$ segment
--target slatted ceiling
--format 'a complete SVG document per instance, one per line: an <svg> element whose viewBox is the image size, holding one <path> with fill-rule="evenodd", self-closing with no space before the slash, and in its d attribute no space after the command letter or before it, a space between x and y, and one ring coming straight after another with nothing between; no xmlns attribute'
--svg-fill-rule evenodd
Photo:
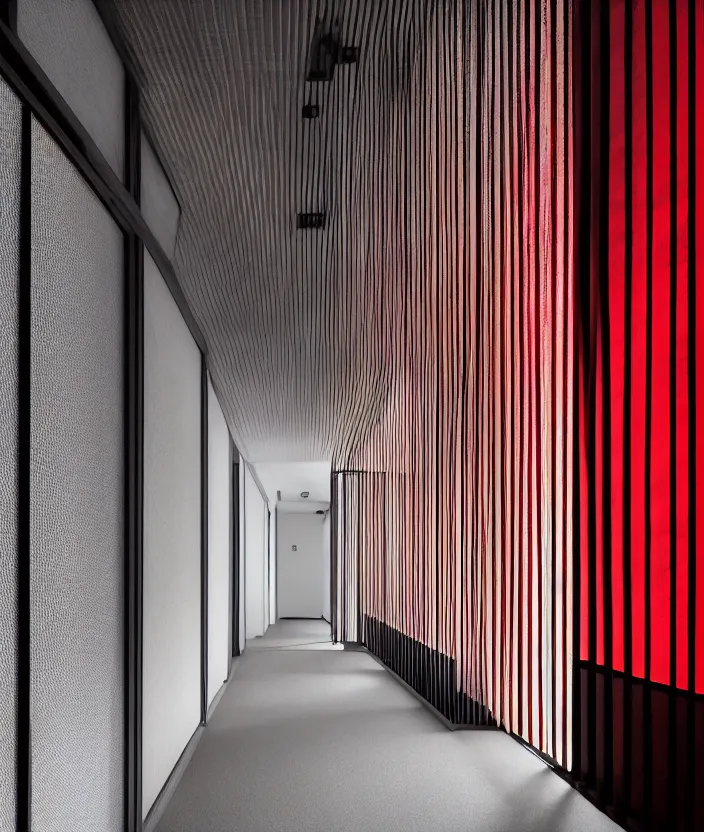
<svg viewBox="0 0 704 832"><path fill-rule="evenodd" d="M341 468L384 411L400 339L392 327L405 289L394 262L403 253L386 245L389 179L381 175L375 148L391 148L398 93L408 94L418 39L424 36L425 2L342 0L332 3L315 0L194 4L188 0L114 0L118 16L146 79L142 107L169 169L183 209L174 265L181 285L208 342L212 370L232 434L246 458L261 460L331 459ZM359 46L359 64L337 67L332 83L305 84L310 43L317 17L338 18L344 43ZM326 211L325 231L296 232L296 214L302 211ZM320 119L304 121L300 110L307 101L321 105Z"/></svg>

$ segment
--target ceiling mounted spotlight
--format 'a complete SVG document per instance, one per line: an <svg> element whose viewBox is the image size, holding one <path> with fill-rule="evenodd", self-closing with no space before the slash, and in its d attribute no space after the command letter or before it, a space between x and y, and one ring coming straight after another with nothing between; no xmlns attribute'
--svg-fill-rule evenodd
<svg viewBox="0 0 704 832"><path fill-rule="evenodd" d="M337 63L341 65L344 64L352 64L358 62L358 47L354 46L339 46L337 53Z"/></svg>
<svg viewBox="0 0 704 832"><path fill-rule="evenodd" d="M319 118L320 114L320 106L316 104L305 104L302 109L302 114L304 119L315 119Z"/></svg>
<svg viewBox="0 0 704 832"><path fill-rule="evenodd" d="M297 229L313 229L320 230L325 228L325 215L322 211L315 213L300 213L297 217Z"/></svg>
<svg viewBox="0 0 704 832"><path fill-rule="evenodd" d="M307 499L309 496L309 492L305 491L300 493L302 498Z"/></svg>
<svg viewBox="0 0 704 832"><path fill-rule="evenodd" d="M324 510L320 510L320 509L316 511L317 516L318 515L323 515L325 514Z"/></svg>

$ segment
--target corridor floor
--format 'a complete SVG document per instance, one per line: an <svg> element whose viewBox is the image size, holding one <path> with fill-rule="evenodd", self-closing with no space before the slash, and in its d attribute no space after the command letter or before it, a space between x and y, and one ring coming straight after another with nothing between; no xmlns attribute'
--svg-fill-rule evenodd
<svg viewBox="0 0 704 832"><path fill-rule="evenodd" d="M449 731L375 661L364 653L334 649L329 642L329 627L322 622L283 621L270 628L266 636L250 643L158 827L158 832L480 832L573 832L603 832L620 829L530 753L501 731Z"/></svg>

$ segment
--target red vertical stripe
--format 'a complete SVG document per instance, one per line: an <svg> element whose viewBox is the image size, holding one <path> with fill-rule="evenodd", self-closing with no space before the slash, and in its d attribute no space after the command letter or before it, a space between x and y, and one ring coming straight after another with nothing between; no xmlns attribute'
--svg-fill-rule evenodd
<svg viewBox="0 0 704 832"><path fill-rule="evenodd" d="M609 289L611 380L611 459L604 462L611 465L612 523L611 555L612 559L613 666L617 670L624 670L623 587L623 453L624 361L625 271L625 78L622 70L623 60L625 17L624 1L611 4L610 43L610 167L609 190Z"/></svg>
<svg viewBox="0 0 704 832"><path fill-rule="evenodd" d="M596 536L595 546L596 568L596 660L599 665L604 665L604 541L603 516L603 465L610 462L603 459L603 355L601 333L597 331L596 340L595 430L594 472L596 500L595 532ZM598 292L598 280L593 279L592 287ZM598 259L593 258L593 264L596 271ZM593 314L596 314L597 304L592 306ZM600 319L597 328L602 328ZM593 215L594 223L597 215ZM595 228L593 234L597 233Z"/></svg>
<svg viewBox="0 0 704 832"><path fill-rule="evenodd" d="M645 370L646 342L645 335L647 287L646 274L646 166L647 154L645 94L645 3L637 3L633 9L632 123L632 213L633 219L632 242L632 344L631 473L631 570L632 596L632 669L635 676L643 677L645 665L645 620L644 535L646 519L644 515L645 495L645 395L646 389Z"/></svg>
<svg viewBox="0 0 704 832"><path fill-rule="evenodd" d="M601 158L601 143L593 137L599 133L599 127L593 128L593 136L591 144L591 213L590 222L591 238L589 242L591 251L589 309L590 331L590 366L594 374L588 394L594 401L584 400L589 409L586 441L593 442L593 447L588 448L594 468L589 471L595 502L593 547L595 587L590 588L595 600L595 621L591 623L596 635L596 651L595 660L602 665L604 661L604 574L603 481L603 358L600 310L600 249L607 242L600 239L600 213L602 209L601 180L607 160ZM591 96L591 115L592 125L601 125L601 109L606 103L601 101L600 70L596 70L596 77L592 77ZM593 7L591 15L592 61L596 60L601 14L608 11L607 5L602 5L602 12L596 11L597 7Z"/></svg>
<svg viewBox="0 0 704 832"><path fill-rule="evenodd" d="M651 505L651 581L649 602L651 611L651 679L668 684L670 676L669 658L670 648L670 350L670 140L669 17L668 0L652 0L653 27L653 235L652 266L652 399L651 479L650 483Z"/></svg>
<svg viewBox="0 0 704 832"><path fill-rule="evenodd" d="M589 487L588 472L586 462L586 423L585 419L586 409L584 400L586 388L584 374L584 363L580 360L578 371L579 375L578 384L580 399L578 432L580 466L579 467L580 528L579 550L580 554L579 561L580 581L579 585L580 597L579 601L580 609L580 658L583 662L589 659L589 579L588 512L588 491Z"/></svg>
<svg viewBox="0 0 704 832"><path fill-rule="evenodd" d="M512 392L513 397L512 416L512 452L510 456L512 471L512 508L510 518L512 525L512 549L509 554L513 563L511 598L511 631L509 635L512 647L511 678L511 727L514 732L520 732L519 712L521 705L519 698L520 657L518 649L521 609L518 591L521 566L520 488L519 481L521 475L520 460L520 437L521 421L519 391L521 379L521 368L518 360L520 339L519 250L521 238L518 222L518 200L520 191L518 185L518 107L517 98L519 57L516 30L518 19L518 10L515 5L509 10L512 18L514 36L511 44L512 72L510 83L513 95L510 101L511 115L511 188L510 192L512 247L513 260L511 301L513 322L512 349L509 357L513 375Z"/></svg>
<svg viewBox="0 0 704 832"><path fill-rule="evenodd" d="M696 412L697 416L696 437L696 586L696 615L695 628L696 662L695 687L697 692L704 693L704 431L701 427L701 422L704 417L704 326L698 325L696 332ZM696 167L695 178L696 206L695 211L696 233L696 320L701 324L704 318L704 0L698 0L696 7L695 61L696 73L695 81L696 99Z"/></svg>
<svg viewBox="0 0 704 832"><path fill-rule="evenodd" d="M677 492L677 525L676 532L677 558L676 633L677 655L676 682L678 687L685 689L687 685L688 669L688 509L689 502L688 483L689 468L688 449L688 261L688 83L689 64L688 59L688 9L686 3L679 3L677 13L677 248L677 304L676 315L677 337L676 392L677 443L676 448Z"/></svg>

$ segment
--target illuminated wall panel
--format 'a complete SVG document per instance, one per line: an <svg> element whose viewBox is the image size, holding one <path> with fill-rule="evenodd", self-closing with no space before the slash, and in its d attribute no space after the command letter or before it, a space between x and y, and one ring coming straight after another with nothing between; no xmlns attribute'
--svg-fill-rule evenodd
<svg viewBox="0 0 704 832"><path fill-rule="evenodd" d="M377 177L405 185L383 206L387 247L402 253L399 302L393 335L398 369L384 417L348 461L351 471L340 475L336 501L339 572L357 580L356 600L347 585L341 607L357 602L362 639L386 639L379 622L433 652L440 693L436 697L453 720L501 724L567 766L571 748L573 367L575 361L571 203L572 196L570 4L459 2L425 9L425 39L417 43L409 86L399 92ZM340 638L355 640L356 624L345 630L347 612L339 617Z"/></svg>
<svg viewBox="0 0 704 832"><path fill-rule="evenodd" d="M699 369L703 274L698 242L704 229L701 179L704 36L704 3L658 0L642 3L615 0L608 4L582 5L575 19L576 42L582 45L575 64L581 82L577 90L582 154L577 269L580 346L579 523L580 633L576 772L596 791L600 801L652 828L695 828L703 824L704 654L701 627L704 565L699 532L702 459L697 418L704 387Z"/></svg>
<svg viewBox="0 0 704 832"><path fill-rule="evenodd" d="M621 820L649 828L692 828L704 822L704 651L704 570L698 525L704 509L698 480L704 459L696 421L704 384L700 379L702 270L697 243L704 231L700 178L704 155L704 2L668 0L554 3L460 0L418 5L419 28L404 82L385 92L393 102L367 175L378 201L364 207L381 246L359 266L387 279L389 380L386 408L333 477L334 637L364 643L454 722L502 725L557 762Z"/></svg>

